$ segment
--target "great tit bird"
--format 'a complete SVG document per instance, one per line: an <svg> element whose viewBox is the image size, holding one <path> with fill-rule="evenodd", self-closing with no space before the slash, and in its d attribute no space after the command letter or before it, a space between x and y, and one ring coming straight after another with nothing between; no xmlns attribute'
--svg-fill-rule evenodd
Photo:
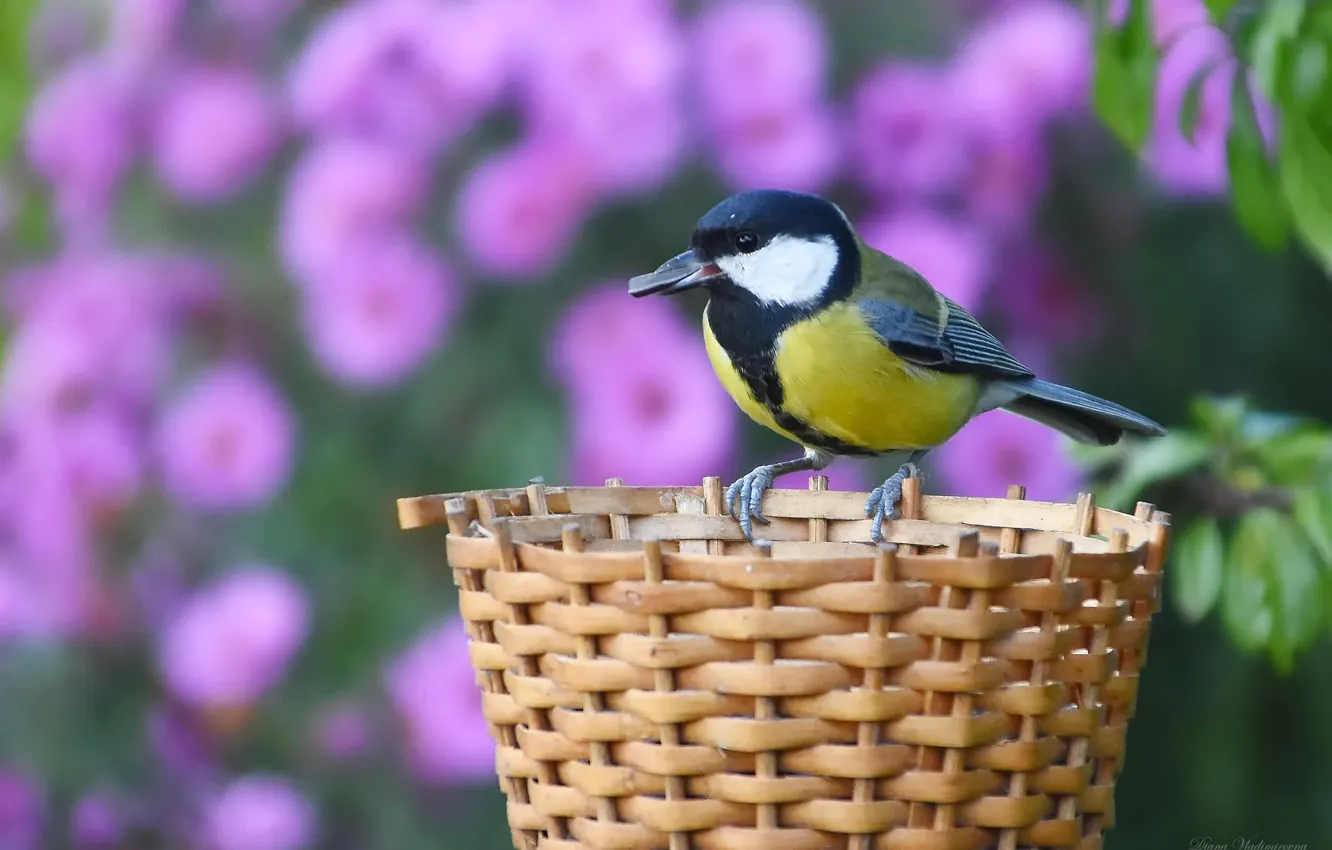
<svg viewBox="0 0 1332 850"><path fill-rule="evenodd" d="M711 296L704 311L703 334L708 356L724 388L751 419L805 447L801 458L760 466L730 486L726 505L748 539L753 540L752 522L769 523L761 512L762 497L777 476L824 469L838 456L891 456L901 467L871 493L865 507L875 542L881 540L884 519L897 519L903 484L928 451L947 441L975 415L998 408L1041 422L1084 444L1112 445L1126 432L1155 436L1166 433L1158 423L1129 409L1081 391L1039 379L957 303L939 293L913 268L863 243L840 207L816 195L761 189L733 195L712 208L697 222L688 250L629 282L630 295L674 294L702 286Z"/></svg>

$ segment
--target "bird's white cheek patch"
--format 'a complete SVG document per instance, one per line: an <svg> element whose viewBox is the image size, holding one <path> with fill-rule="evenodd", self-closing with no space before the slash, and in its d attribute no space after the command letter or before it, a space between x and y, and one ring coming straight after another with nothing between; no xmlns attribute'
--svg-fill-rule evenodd
<svg viewBox="0 0 1332 850"><path fill-rule="evenodd" d="M830 281L839 257L837 246L827 237L811 240L792 237L777 237L757 252L717 259L716 263L734 283L748 290L762 303L791 306L815 301L820 297Z"/></svg>

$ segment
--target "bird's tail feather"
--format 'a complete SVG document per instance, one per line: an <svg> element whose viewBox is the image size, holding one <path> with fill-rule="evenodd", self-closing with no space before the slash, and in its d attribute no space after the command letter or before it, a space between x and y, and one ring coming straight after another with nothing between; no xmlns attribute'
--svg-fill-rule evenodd
<svg viewBox="0 0 1332 850"><path fill-rule="evenodd" d="M1082 443L1105 445L1116 444L1125 432L1149 436L1159 436L1167 433L1160 424L1123 406L1072 388L1035 378L1008 382L1006 386L1019 396L1002 407L1006 410L1049 426Z"/></svg>

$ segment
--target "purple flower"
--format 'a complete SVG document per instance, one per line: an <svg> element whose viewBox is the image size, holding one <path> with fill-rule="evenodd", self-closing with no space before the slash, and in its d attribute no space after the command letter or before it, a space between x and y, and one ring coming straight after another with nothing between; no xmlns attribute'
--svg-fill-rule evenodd
<svg viewBox="0 0 1332 850"><path fill-rule="evenodd" d="M1025 485L1029 499L1061 502L1075 495L1083 481L1080 471L1070 458L1065 448L1065 438L1048 426L1002 411L995 411L980 415L935 452L934 459L952 492L958 495L977 497L1004 497L1009 484Z"/></svg>
<svg viewBox="0 0 1332 850"><path fill-rule="evenodd" d="M596 182L590 165L576 155L576 149L549 137L529 137L511 148L490 154L466 177L457 201L457 216L460 239L474 264L487 275L495 278L528 279L545 271L563 255L574 239L589 208Z"/></svg>
<svg viewBox="0 0 1332 850"><path fill-rule="evenodd" d="M866 471L862 462L851 458L840 458L819 474L828 477L828 490L856 492L867 492L870 488Z"/></svg>
<svg viewBox="0 0 1332 850"><path fill-rule="evenodd" d="M110 47L117 57L128 61L129 66L142 70L159 60L165 58L174 46L186 8L187 0L118 0L111 8L110 33Z"/></svg>
<svg viewBox="0 0 1332 850"><path fill-rule="evenodd" d="M71 814L70 839L74 846L82 850L95 850L114 847L120 842L125 830L120 804L114 796L105 792L91 792L78 801Z"/></svg>
<svg viewBox="0 0 1332 850"><path fill-rule="evenodd" d="M749 121L761 116L784 115L804 111L822 99L829 59L828 40L820 17L805 4L796 0L725 0L712 6L698 18L692 54L697 67L697 93L707 120L717 126Z"/></svg>
<svg viewBox="0 0 1332 850"><path fill-rule="evenodd" d="M312 845L317 837L317 813L313 804L287 778L265 774L250 774L233 780L210 802L205 817L204 831L206 838L198 850L301 850Z"/></svg>
<svg viewBox="0 0 1332 850"><path fill-rule="evenodd" d="M1146 0L1149 6L1155 43L1159 46L1164 46L1176 37L1196 26L1205 25L1208 21L1208 13L1203 0ZM1129 0L1110 0L1109 20L1117 25L1122 25L1129 8Z"/></svg>
<svg viewBox="0 0 1332 850"><path fill-rule="evenodd" d="M32 100L27 118L26 153L34 171L54 187L62 217L76 224L103 214L119 181L134 159L136 146L135 95L121 68L97 56L71 63L39 90Z"/></svg>
<svg viewBox="0 0 1332 850"><path fill-rule="evenodd" d="M25 292L18 296L20 325L4 367L2 396L5 404L26 409L78 409L99 398L140 402L152 397L167 367L169 335L155 300L154 281L142 264L129 257L95 254L59 259L30 273Z"/></svg>
<svg viewBox="0 0 1332 850"><path fill-rule="evenodd" d="M234 22L253 31L266 32L285 22L304 0L211 0L211 4L219 16L226 20Z"/></svg>
<svg viewBox="0 0 1332 850"><path fill-rule="evenodd" d="M814 192L826 186L835 176L839 165L840 147L832 117L825 108L812 107L807 110L769 114L731 123L716 140L718 169L733 189L776 188Z"/></svg>
<svg viewBox="0 0 1332 850"><path fill-rule="evenodd" d="M866 243L895 257L918 271L939 291L969 310L977 310L984 294L989 272L989 251L983 235L975 228L924 209L907 209L890 216L873 220L860 229Z"/></svg>
<svg viewBox="0 0 1332 850"><path fill-rule="evenodd" d="M324 370L339 381L362 387L386 385L403 379L443 342L448 325L457 311L460 301L452 273L436 253L413 238L404 235L362 244L352 250L338 269L330 269L323 283L308 294L305 309L305 331L313 353Z"/></svg>
<svg viewBox="0 0 1332 850"><path fill-rule="evenodd" d="M42 822L45 806L40 793L29 780L13 770L0 769L0 846L8 850L36 850L42 843Z"/></svg>
<svg viewBox="0 0 1332 850"><path fill-rule="evenodd" d="M365 754L370 747L373 734L371 721L363 707L347 702L334 704L321 711L315 721L313 733L315 746L323 757L332 761L345 761L354 760Z"/></svg>
<svg viewBox="0 0 1332 850"><path fill-rule="evenodd" d="M482 711L481 693L469 659L467 635L462 620L451 617L428 632L390 664L385 674L385 686L405 732L408 761L416 776L427 782L465 782L494 775L495 744Z"/></svg>
<svg viewBox="0 0 1332 850"><path fill-rule="evenodd" d="M267 163L279 140L279 121L274 102L261 79L247 71L220 68L187 70L174 77L165 93L156 122L154 148L156 170L160 180L177 199L190 203L207 204L228 200L248 187Z"/></svg>
<svg viewBox="0 0 1332 850"><path fill-rule="evenodd" d="M568 6L552 6L541 20L541 35L530 40L522 79L525 110L532 135L559 138L579 151L583 159L595 168L606 190L644 191L661 184L680 159L685 141L685 120L680 101L684 46L675 21L665 14L616 14L603 3L592 3L572 11Z"/></svg>
<svg viewBox="0 0 1332 850"><path fill-rule="evenodd" d="M213 757L203 729L197 718L174 706L163 706L152 711L147 718L146 736L152 752L170 774L178 776L191 776L200 774L211 765Z"/></svg>
<svg viewBox="0 0 1332 850"><path fill-rule="evenodd" d="M1034 133L1016 132L1009 134L980 130L971 137L970 163L964 187L966 212L973 220L999 237L1020 235L1028 226L1033 208L1049 182L1042 139Z"/></svg>
<svg viewBox="0 0 1332 850"><path fill-rule="evenodd" d="M1086 291L1070 275L1069 271L1047 256L1029 251L1005 262L1000 276L1004 298L995 300L1014 330L1045 343L1070 343L1094 339L1100 322Z"/></svg>
<svg viewBox="0 0 1332 850"><path fill-rule="evenodd" d="M165 490L174 498L196 509L216 511L252 508L269 500L285 485L293 465L295 425L289 404L262 373L244 364L232 363L213 367L195 380L164 412L158 425L157 445Z"/></svg>
<svg viewBox="0 0 1332 850"><path fill-rule="evenodd" d="M330 270L339 268L350 244L373 240L400 230L404 222L423 207L429 182L429 172L422 161L385 145L344 138L332 138L315 143L292 169L280 215L281 253L288 272L302 285L316 285Z"/></svg>
<svg viewBox="0 0 1332 850"><path fill-rule="evenodd" d="M954 96L959 107L980 125L1002 133L1022 132L1058 113L1081 108L1086 100L1092 65L1091 31L1085 16L1072 5L1056 0L1033 0L1000 10L971 35L958 54L953 71Z"/></svg>
<svg viewBox="0 0 1332 850"><path fill-rule="evenodd" d="M113 409L93 408L81 414L50 423L51 430L60 442L65 478L68 486L86 514L93 516L111 516L130 504L138 494L143 482L143 460L140 436L125 416Z"/></svg>
<svg viewBox="0 0 1332 850"><path fill-rule="evenodd" d="M280 681L307 633L310 607L304 590L285 573L267 565L249 564L236 567L197 591L173 617L159 638L158 668L165 685L176 698L190 706L208 709L234 709L247 707Z"/></svg>
<svg viewBox="0 0 1332 850"><path fill-rule="evenodd" d="M1181 36L1163 58L1159 72L1154 125L1144 155L1145 161L1167 189L1181 195L1211 195L1225 192L1229 183L1225 149L1230 122L1230 90L1234 72L1233 59L1210 71L1201 91L1198 116L1193 144L1180 133L1178 118L1186 90L1193 76L1210 63L1226 59L1230 50L1224 35L1213 28L1193 29ZM1267 112L1260 112L1260 117L1267 123Z"/></svg>
<svg viewBox="0 0 1332 850"><path fill-rule="evenodd" d="M673 305L665 301L634 301L620 283L586 292L562 317L551 342L550 357L557 376L565 386L572 420L574 480L582 485L598 483L615 476L635 485L696 484L703 476L721 474L733 456L738 436L736 408L715 377L698 333L683 321Z"/></svg>
<svg viewBox="0 0 1332 850"><path fill-rule="evenodd" d="M953 109L949 76L933 66L890 61L871 72L859 85L854 96L850 130L856 175L870 189L886 197L904 195L908 197L943 194L957 187L966 172L968 155L964 117Z"/></svg>
<svg viewBox="0 0 1332 850"><path fill-rule="evenodd" d="M498 96L506 80L513 17L503 5L475 1L445 4L424 0L359 0L334 9L320 23L292 67L289 90L295 117L308 129L343 131L396 143L421 151L436 148L463 133Z"/></svg>

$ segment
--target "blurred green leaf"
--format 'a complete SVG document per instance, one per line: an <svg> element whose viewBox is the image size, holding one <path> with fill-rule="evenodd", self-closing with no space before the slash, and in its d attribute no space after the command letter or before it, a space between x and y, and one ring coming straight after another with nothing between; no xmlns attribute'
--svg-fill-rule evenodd
<svg viewBox="0 0 1332 850"><path fill-rule="evenodd" d="M1280 435L1257 443L1254 449L1271 478L1278 484L1296 484L1326 472L1328 466L1332 459L1332 433L1320 427L1306 426L1296 431Z"/></svg>
<svg viewBox="0 0 1332 850"><path fill-rule="evenodd" d="M1273 612L1272 658L1278 668L1287 673L1292 667L1297 654L1308 646L1319 632L1322 625L1322 599L1319 592L1320 577L1315 555L1307 538L1292 519L1274 511L1264 510L1267 533L1270 537L1269 575L1270 608Z"/></svg>
<svg viewBox="0 0 1332 850"><path fill-rule="evenodd" d="M1271 512L1260 510L1240 518L1233 536L1226 563L1220 606L1223 622L1233 641L1245 651L1254 652L1265 648L1270 640L1273 628L1272 613L1268 606L1268 584L1266 567L1270 553L1269 521Z"/></svg>
<svg viewBox="0 0 1332 850"><path fill-rule="evenodd" d="M1230 442L1235 440L1248 412L1248 402L1242 397L1237 396L1215 397L1204 396L1194 399L1190 412L1210 439L1220 442Z"/></svg>
<svg viewBox="0 0 1332 850"><path fill-rule="evenodd" d="M1093 82L1093 102L1097 112L1114 134L1132 151L1139 151L1151 130L1157 71L1159 60L1153 40L1148 0L1132 0L1123 24L1118 29L1109 24L1104 2L1097 13L1096 42L1096 64Z"/></svg>
<svg viewBox="0 0 1332 850"><path fill-rule="evenodd" d="M1283 94L1288 94L1290 105L1299 108L1309 108L1327 93L1324 86L1327 79L1329 60L1329 46L1321 40L1310 38L1301 41L1291 61L1288 85L1283 89Z"/></svg>
<svg viewBox="0 0 1332 850"><path fill-rule="evenodd" d="M1175 554L1170 571L1174 603L1186 620L1196 622L1202 619L1215 605L1220 595L1224 573L1225 551L1221 532L1216 520L1208 518L1193 523L1184 530L1175 546Z"/></svg>
<svg viewBox="0 0 1332 850"><path fill-rule="evenodd" d="M1286 112L1281 115L1280 174L1296 230L1304 243L1328 273L1332 273L1332 155L1311 122L1311 115L1298 112Z"/></svg>
<svg viewBox="0 0 1332 850"><path fill-rule="evenodd" d="M1298 36L1305 11L1305 0L1268 0L1263 7L1263 13L1248 47L1245 65L1251 70L1261 89L1270 101L1280 103L1285 68L1289 59L1288 42Z"/></svg>
<svg viewBox="0 0 1332 850"><path fill-rule="evenodd" d="M0 5L0 163L5 162L11 155L20 133L31 87L31 78L27 61L27 40L29 25L33 14L40 5L40 0L4 0Z"/></svg>
<svg viewBox="0 0 1332 850"><path fill-rule="evenodd" d="M1266 143L1259 127L1247 78L1243 73L1236 73L1231 88L1232 124L1226 140L1226 155L1231 187L1232 202L1241 225L1261 245L1271 250L1281 250L1289 239L1289 214L1281 192L1280 179L1269 156Z"/></svg>
<svg viewBox="0 0 1332 850"><path fill-rule="evenodd" d="M1178 476L1202 466L1210 456L1212 447L1206 439L1193 432L1177 430L1158 438L1143 441L1128 455L1118 476L1100 496L1106 505L1129 506L1148 487L1157 482Z"/></svg>
<svg viewBox="0 0 1332 850"><path fill-rule="evenodd" d="M1321 559L1325 569L1332 573L1332 482L1325 482L1319 487L1301 488L1294 497L1293 510L1294 517Z"/></svg>
<svg viewBox="0 0 1332 850"><path fill-rule="evenodd" d="M1212 21L1219 23L1223 22L1239 0L1204 0L1208 12Z"/></svg>

